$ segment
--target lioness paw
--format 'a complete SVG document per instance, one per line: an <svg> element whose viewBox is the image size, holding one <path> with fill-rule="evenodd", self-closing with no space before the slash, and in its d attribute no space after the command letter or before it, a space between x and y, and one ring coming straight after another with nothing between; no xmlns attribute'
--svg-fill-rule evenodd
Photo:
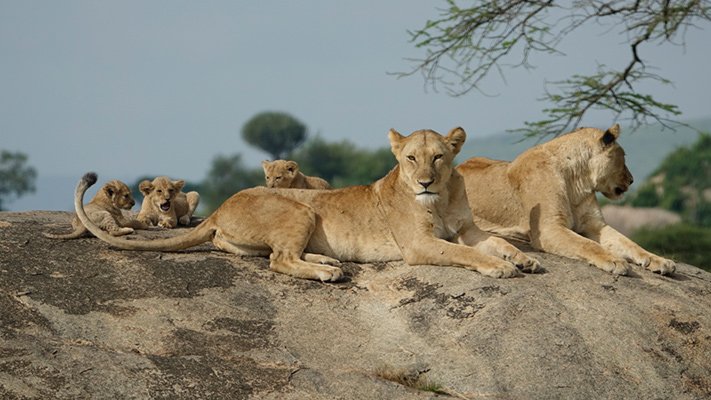
<svg viewBox="0 0 711 400"><path fill-rule="evenodd" d="M335 267L321 266L316 272L318 278L323 282L334 282L339 280L342 276L342 269Z"/></svg>
<svg viewBox="0 0 711 400"><path fill-rule="evenodd" d="M600 262L593 263L594 266L608 272L618 275L627 275L629 271L627 262L623 260L608 260Z"/></svg>
<svg viewBox="0 0 711 400"><path fill-rule="evenodd" d="M521 252L514 255L509 261L511 262L520 270L527 273L534 273L540 270L541 268L540 262L536 259L529 256Z"/></svg>
<svg viewBox="0 0 711 400"><path fill-rule="evenodd" d="M650 260L646 268L651 271L665 275L672 274L675 270L675 262L671 260L661 257L653 255Z"/></svg>
<svg viewBox="0 0 711 400"><path fill-rule="evenodd" d="M323 255L316 254L310 253L303 253L303 259L308 262L320 264L330 265L337 266L341 264L339 260Z"/></svg>
<svg viewBox="0 0 711 400"><path fill-rule="evenodd" d="M507 278L521 275L518 269L514 264L507 262L503 261L502 263L492 266L481 267L477 267L476 270L483 275L495 278Z"/></svg>

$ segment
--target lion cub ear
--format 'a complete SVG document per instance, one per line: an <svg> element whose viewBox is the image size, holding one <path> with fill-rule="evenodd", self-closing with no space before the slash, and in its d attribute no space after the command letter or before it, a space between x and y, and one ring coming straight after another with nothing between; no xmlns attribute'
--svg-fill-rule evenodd
<svg viewBox="0 0 711 400"><path fill-rule="evenodd" d="M451 147L455 155L459 153L466 139L466 134L462 127L456 127L451 130L447 136L445 140Z"/></svg>
<svg viewBox="0 0 711 400"><path fill-rule="evenodd" d="M288 171L292 173L294 173L298 172L299 168L298 163L296 163L296 162L291 160L286 162L286 166Z"/></svg>
<svg viewBox="0 0 711 400"><path fill-rule="evenodd" d="M182 190L185 184L185 181L183 180L176 180L171 182L175 190L178 191Z"/></svg>
<svg viewBox="0 0 711 400"><path fill-rule="evenodd" d="M118 189L112 182L108 182L103 188L107 196L112 197L114 194L115 193L119 191L119 187Z"/></svg>
<svg viewBox="0 0 711 400"><path fill-rule="evenodd" d="M391 128L388 133L389 138L391 146L391 151L397 158L400 152L401 148L401 142L405 137L395 130Z"/></svg>
<svg viewBox="0 0 711 400"><path fill-rule="evenodd" d="M143 180L139 185L139 189L141 193L145 196L149 195L152 191L153 190L153 186L152 182L148 180Z"/></svg>
<svg viewBox="0 0 711 400"><path fill-rule="evenodd" d="M616 141L620 134L620 128L619 124L615 124L606 131L603 135L601 139L604 145L608 145Z"/></svg>

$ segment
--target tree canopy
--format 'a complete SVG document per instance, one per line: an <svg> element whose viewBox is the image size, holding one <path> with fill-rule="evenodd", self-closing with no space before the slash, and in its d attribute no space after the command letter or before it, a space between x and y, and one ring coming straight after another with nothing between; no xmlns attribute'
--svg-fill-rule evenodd
<svg viewBox="0 0 711 400"><path fill-rule="evenodd" d="M683 45L685 32L688 28L711 20L711 3L707 0L598 0L567 2L558 2L551 0L500 0L476 1L461 7L456 0L447 0L447 6L438 18L427 21L424 27L411 33L411 39L415 46L425 51L425 57L413 60L414 69L399 75L410 75L420 71L426 82L434 87L444 86L450 94L457 96L479 89L482 82L492 71L503 75L506 68L531 68L530 58L534 54L562 54L558 49L561 42L571 33L590 23L606 24L619 32L629 45L629 57L624 65L616 68L600 65L595 73L588 75L576 74L548 84L541 100L550 105L543 109L545 119L525 123L524 127L516 130L528 136L557 135L578 127L584 115L593 110L604 110L612 113L616 119L628 119L634 128L651 120L669 126L681 112L676 105L665 103L637 90L643 81L670 82L653 72L654 67L642 59L643 45L662 44Z"/></svg>
<svg viewBox="0 0 711 400"><path fill-rule="evenodd" d="M37 174L36 170L32 167L27 165L27 155L19 152L15 153L3 150L0 153L0 211L4 210L5 201L6 202L14 197L19 197L27 193L31 193L35 191L34 185Z"/></svg>
<svg viewBox="0 0 711 400"><path fill-rule="evenodd" d="M291 115L281 112L262 112L251 118L242 128L242 135L244 140L249 144L261 149L271 155L273 160L282 159L306 140L307 134L305 125Z"/></svg>

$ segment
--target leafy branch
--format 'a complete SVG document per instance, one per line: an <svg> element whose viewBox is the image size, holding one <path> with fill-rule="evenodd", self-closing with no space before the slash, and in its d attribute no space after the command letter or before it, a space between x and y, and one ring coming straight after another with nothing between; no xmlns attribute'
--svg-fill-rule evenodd
<svg viewBox="0 0 711 400"><path fill-rule="evenodd" d="M596 74L575 76L548 84L553 87L540 99L552 105L543 109L546 117L540 121L526 122L525 127L515 130L528 136L557 135L578 127L585 115L593 110L611 111L615 119L627 119L636 127L651 120L668 125L676 122L672 118L681 114L677 106L659 101L649 94L639 93L636 89L641 81L655 81L661 84L670 84L669 80L650 72L640 56L640 47L649 42L683 45L685 31L698 23L711 20L711 6L709 0L575 0L567 7L551 0L499 0L479 1L468 7L459 7L457 0L447 0L447 8L442 10L440 18L428 21L422 29L409 33L415 46L426 51L423 58L409 60L416 65L410 71L397 74L405 77L420 71L426 83L436 90L442 86L450 95L460 96L473 91L482 91L481 82L493 71L505 79L504 68L533 68L530 58L533 53L552 54L563 54L556 48L568 35L587 23L611 24L629 39L630 59L623 68L615 69L599 66Z"/></svg>

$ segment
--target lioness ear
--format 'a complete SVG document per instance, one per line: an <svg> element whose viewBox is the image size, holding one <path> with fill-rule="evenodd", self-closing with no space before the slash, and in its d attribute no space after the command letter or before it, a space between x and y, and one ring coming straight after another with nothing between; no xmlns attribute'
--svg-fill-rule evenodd
<svg viewBox="0 0 711 400"><path fill-rule="evenodd" d="M182 190L185 184L185 181L183 180L175 180L177 181L172 181L172 183L174 187L174 189L178 191Z"/></svg>
<svg viewBox="0 0 711 400"><path fill-rule="evenodd" d="M139 189L141 193L145 196L149 195L153 189L153 187L152 182L148 180L143 180L139 185Z"/></svg>
<svg viewBox="0 0 711 400"><path fill-rule="evenodd" d="M299 169L299 168L298 164L294 161L287 161L286 165L289 172L296 173Z"/></svg>
<svg viewBox="0 0 711 400"><path fill-rule="evenodd" d="M388 133L389 141L390 139L391 149L392 153L397 157L399 155L401 146L401 141L405 138L399 133L391 128Z"/></svg>
<svg viewBox="0 0 711 400"><path fill-rule="evenodd" d="M450 145L455 155L459 153L466 139L466 134L462 127L456 127L450 131L446 138L446 142Z"/></svg>
<svg viewBox="0 0 711 400"><path fill-rule="evenodd" d="M620 133L620 128L619 124L615 124L606 131L603 135L601 139L604 144L608 145L614 142L619 137Z"/></svg>

